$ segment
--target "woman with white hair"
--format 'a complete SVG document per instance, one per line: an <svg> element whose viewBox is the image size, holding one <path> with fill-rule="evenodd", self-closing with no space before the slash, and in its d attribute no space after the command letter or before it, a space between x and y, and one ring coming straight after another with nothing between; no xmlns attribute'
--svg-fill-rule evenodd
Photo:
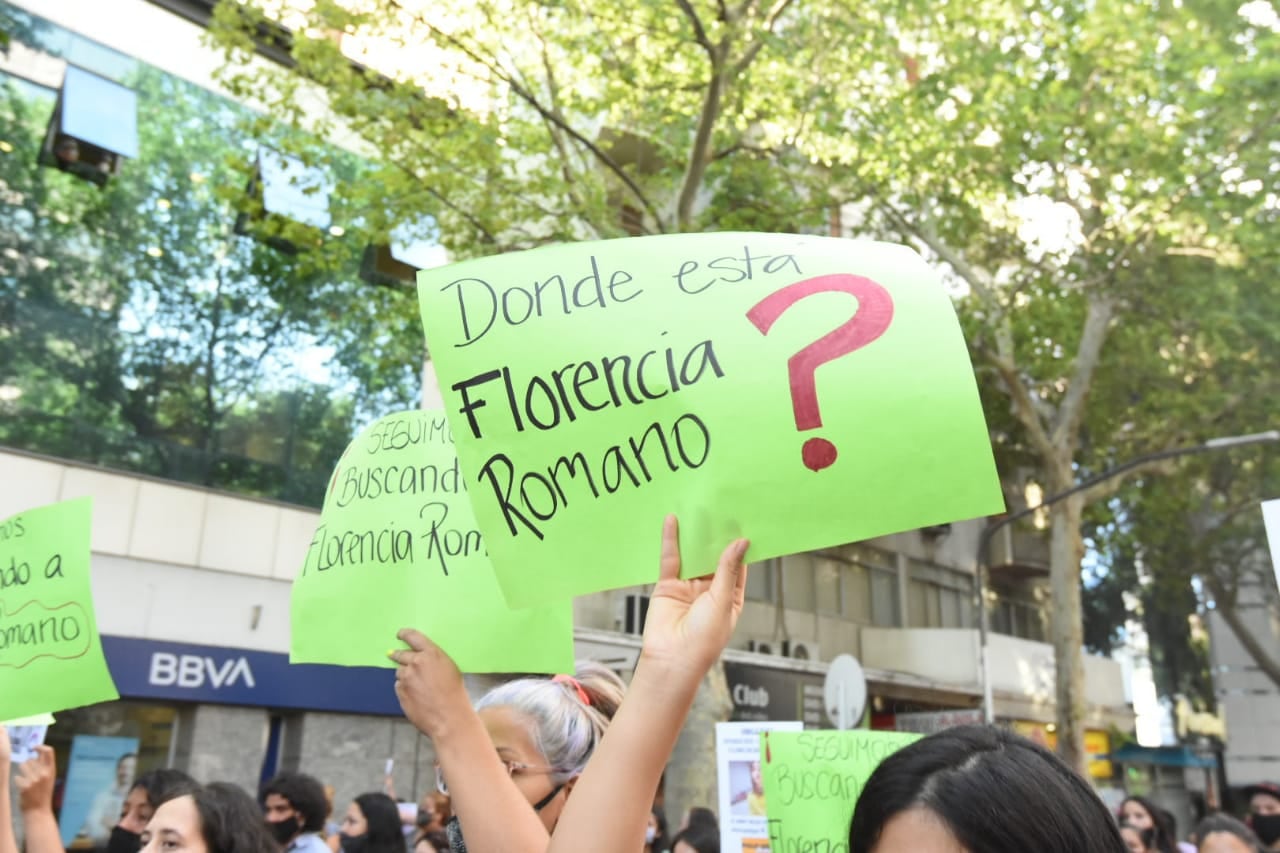
<svg viewBox="0 0 1280 853"><path fill-rule="evenodd" d="M625 704L621 680L596 664L579 664L574 676L519 680L494 688L472 708L456 666L441 649L417 631L403 630L398 636L411 647L390 655L399 664L396 689L407 718L434 742L440 787L450 794L455 817L448 826L452 853L544 853L566 807L604 814L622 798L636 799L636 808L627 808L622 819L583 845L571 832L556 834L557 849L640 850L660 771L676 740L699 684L726 644L742 607L746 570L743 562L748 542L738 539L724 550L715 575L682 581L676 519L670 516L664 524L659 579L650 599L642 650ZM589 759L600 751L609 755L597 779L583 774ZM632 761L636 774L617 788L611 770ZM604 736L612 721L613 737Z"/></svg>

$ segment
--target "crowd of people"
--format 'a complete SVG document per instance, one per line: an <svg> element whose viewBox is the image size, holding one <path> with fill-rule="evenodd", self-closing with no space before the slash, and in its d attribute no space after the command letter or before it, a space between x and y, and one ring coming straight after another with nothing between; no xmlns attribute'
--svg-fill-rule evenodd
<svg viewBox="0 0 1280 853"><path fill-rule="evenodd" d="M397 665L396 690L407 718L434 743L437 763L436 790L422 800L406 828L403 810L385 791L356 796L335 824L331 792L305 773L282 773L265 785L256 798L232 783L200 783L178 770L155 770L138 777L128 792L105 853L538 853L566 851L616 851L622 853L719 853L720 834L714 812L691 808L671 837L662 811L651 804L698 687L725 648L744 604L746 539L727 546L713 575L682 580L676 520L669 517L663 528L659 579L652 593L640 655L630 687L598 663L579 663L574 674L508 681L472 704L452 660L424 634L407 628L398 635L407 647L390 654ZM931 735L892 754L872 773L853 807L847 842L848 853L1130 853L1253 853L1280 849L1280 787L1263 785L1250 789L1250 826L1225 815L1212 815L1195 828L1194 843L1179 842L1171 816L1143 797L1130 797L1114 816L1084 779L1046 749L1000 728L968 725ZM43 745L16 777L28 853L65 853L52 807L56 757ZM0 853L19 853L10 810L9 773L0 774ZM9 766L9 739L0 726L0 766Z"/></svg>

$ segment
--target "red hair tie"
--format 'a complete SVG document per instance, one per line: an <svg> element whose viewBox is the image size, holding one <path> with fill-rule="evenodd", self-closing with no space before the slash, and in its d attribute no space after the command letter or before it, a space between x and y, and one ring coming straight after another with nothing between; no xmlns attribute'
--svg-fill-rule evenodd
<svg viewBox="0 0 1280 853"><path fill-rule="evenodd" d="M592 704L590 697L581 684L575 677L563 674L557 674L551 680L556 683L570 685L576 692L579 699L586 706L591 706Z"/></svg>

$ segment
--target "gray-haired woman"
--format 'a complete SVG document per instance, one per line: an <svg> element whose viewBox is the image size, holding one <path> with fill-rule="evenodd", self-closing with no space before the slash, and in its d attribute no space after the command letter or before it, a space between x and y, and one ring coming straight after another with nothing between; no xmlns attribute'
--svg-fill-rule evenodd
<svg viewBox="0 0 1280 853"><path fill-rule="evenodd" d="M398 665L396 690L408 719L433 741L439 765L440 787L450 794L455 817L448 826L453 853L545 853L571 793L623 700L623 684L614 674L597 664L579 664L573 676L519 680L493 689L472 710L458 669L441 649L417 631L405 630L397 635L412 648L391 653ZM677 525L673 516L665 521L659 580L651 600L641 657L632 685L640 685L641 701L628 712L623 738L612 738L611 759L587 789L574 796L572 810L597 815L613 810L619 817L600 834L591 820L574 821L595 838L591 844L579 844L576 831L561 839L562 849L640 850L656 784L700 681L725 645L742 606L747 542L741 539L724 550L716 577L681 580ZM618 775L619 766L635 771Z"/></svg>

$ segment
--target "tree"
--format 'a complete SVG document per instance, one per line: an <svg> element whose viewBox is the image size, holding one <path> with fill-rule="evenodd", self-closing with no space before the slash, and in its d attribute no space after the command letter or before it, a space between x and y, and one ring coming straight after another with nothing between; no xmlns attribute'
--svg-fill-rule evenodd
<svg viewBox="0 0 1280 853"><path fill-rule="evenodd" d="M142 110L139 155L102 189L36 163L53 104L52 93L10 82L0 96L0 115L10 153L0 155L0 250L0 408L0 442L212 486L319 505L328 474L359 422L416 401L422 344L414 304L403 295L357 282L358 247L336 243L297 259L234 231L237 207L250 173L243 129L253 117L241 107L144 65L125 82L137 91ZM288 134L280 143L329 159L354 182L363 167L357 159ZM333 354L326 364L298 365L301 355L324 347Z"/></svg>
<svg viewBox="0 0 1280 853"><path fill-rule="evenodd" d="M1277 212L1266 196L1277 187L1267 143L1274 139L1276 64L1268 55L1277 35L1223 9L1192 4L1155 11L1140 3L1037 3L1028 11L998 4L898 24L913 36L924 69L918 82L866 104L860 133L846 143L864 159L859 184L884 220L943 260L970 293L963 305L989 408L1001 399L1018 424L1008 435L1023 456L1034 459L1045 495L1054 495L1137 454L1191 443L1217 434L1215 420L1275 383L1274 371L1233 390L1221 381L1224 361L1232 357L1223 330L1241 328L1240 317L1221 310L1222 295L1233 292L1217 273L1242 267ZM1085 508L1114 494L1122 482L1116 479L1050 508L1052 632L1057 663L1056 698L1060 749L1069 763L1083 767L1083 684L1080 576ZM893 170L894 163L912 163L911 175L903 181Z"/></svg>
<svg viewBox="0 0 1280 853"><path fill-rule="evenodd" d="M1212 429L1212 413L1232 407L1232 394L1210 380L1195 348L1176 345L1199 321L1234 322L1215 313L1214 270L1239 267L1250 252L1269 252L1262 235L1275 218L1272 140L1276 119L1277 33L1217 5L1194 3L1159 8L1134 0L967 4L957 7L905 0L888 7L840 2L647 0L620 12L576 1L401 4L393 0L320 2L307 15L275 20L254 3L220 3L212 33L227 50L224 83L295 125L353 134L382 159L378 188L401 215L428 209L437 218L455 255L485 254L565 239L736 227L889 235L916 244L951 270L990 411L1009 411L998 435L1006 451L1030 462L1047 495L1138 453L1188 442ZM1118 489L1116 482L1058 504L1050 513L1059 740L1066 760L1083 768L1080 562L1085 509ZM290 70L246 64L265 32L289 54ZM330 110L319 114L305 106L318 87Z"/></svg>

